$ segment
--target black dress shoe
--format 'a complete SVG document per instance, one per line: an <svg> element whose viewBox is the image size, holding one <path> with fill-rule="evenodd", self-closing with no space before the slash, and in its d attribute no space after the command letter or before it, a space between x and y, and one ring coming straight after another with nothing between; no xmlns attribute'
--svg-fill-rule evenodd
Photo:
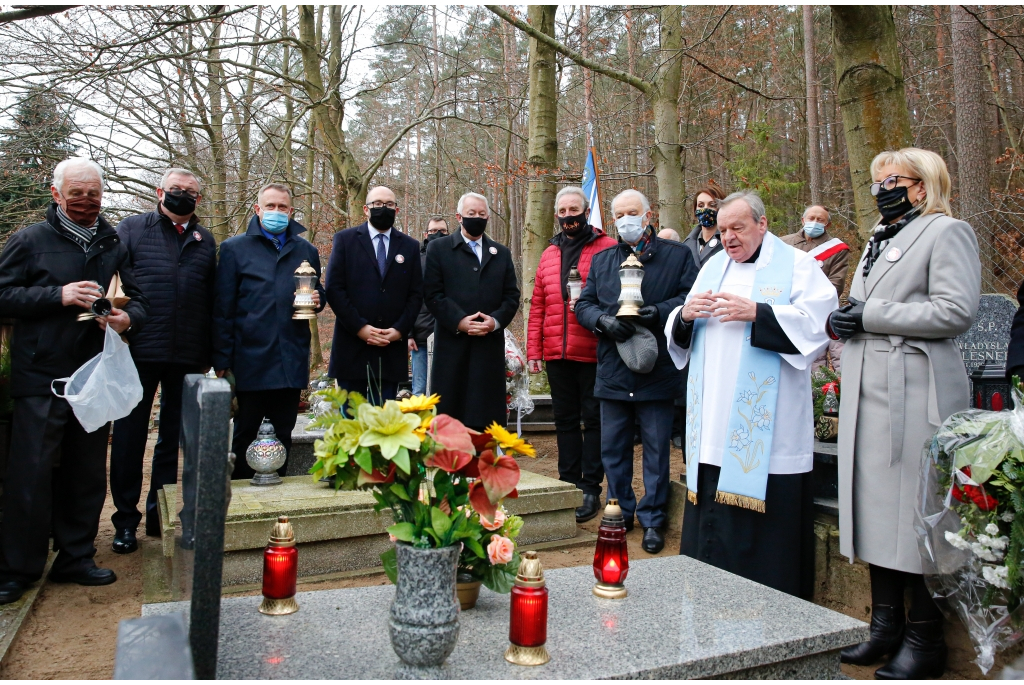
<svg viewBox="0 0 1024 685"><path fill-rule="evenodd" d="M857 665L867 666L872 665L882 660L885 656L895 654L903 641L905 618L903 609L885 605L874 605L872 609L869 641L845 648L841 652L841 662Z"/></svg>
<svg viewBox="0 0 1024 685"><path fill-rule="evenodd" d="M122 554L128 554L138 550L138 545L136 531L129 528L123 528L116 531L112 544L112 549L115 553Z"/></svg>
<svg viewBox="0 0 1024 685"><path fill-rule="evenodd" d="M943 634L942 619L918 622L907 621L902 644L890 662L875 672L875 679L905 679L909 680L938 679L944 675L948 653Z"/></svg>
<svg viewBox="0 0 1024 685"><path fill-rule="evenodd" d="M0 582L0 605L12 603L20 599L28 587L28 584L13 580Z"/></svg>
<svg viewBox="0 0 1024 685"><path fill-rule="evenodd" d="M600 511L600 496L591 494L584 494L582 505L575 509L575 517L577 523L582 523L593 519Z"/></svg>
<svg viewBox="0 0 1024 685"><path fill-rule="evenodd" d="M632 531L634 528L634 519L631 517L625 521L624 526L627 533Z"/></svg>
<svg viewBox="0 0 1024 685"><path fill-rule="evenodd" d="M643 550L651 554L656 554L664 548L664 536L658 528L652 527L644 528L644 533L641 546Z"/></svg>
<svg viewBox="0 0 1024 685"><path fill-rule="evenodd" d="M61 583L74 583L86 586L100 586L114 583L117 579L116 574L112 570L98 567L93 564L91 565L58 573L51 572L49 578L52 582Z"/></svg>

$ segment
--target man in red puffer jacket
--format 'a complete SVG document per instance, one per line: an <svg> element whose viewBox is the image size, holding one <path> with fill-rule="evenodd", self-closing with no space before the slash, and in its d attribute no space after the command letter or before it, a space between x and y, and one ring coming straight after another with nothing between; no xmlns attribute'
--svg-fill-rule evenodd
<svg viewBox="0 0 1024 685"><path fill-rule="evenodd" d="M616 244L615 240L588 224L588 200L580 187L565 187L556 194L555 208L561 230L542 254L536 275L528 322L527 356L530 373L541 373L541 360L545 361L552 399L552 406L557 434L559 479L573 484L584 492L584 502L575 512L577 522L584 522L595 517L600 510L600 499L604 474L601 458L600 402L594 396L597 362L597 337L578 323L572 309L567 282L571 268L575 266L585 284L593 255Z"/></svg>

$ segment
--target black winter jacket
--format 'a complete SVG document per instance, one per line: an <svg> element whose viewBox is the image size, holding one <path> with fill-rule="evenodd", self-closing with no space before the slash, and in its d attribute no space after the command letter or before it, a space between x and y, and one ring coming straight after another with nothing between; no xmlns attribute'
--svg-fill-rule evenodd
<svg viewBox="0 0 1024 685"><path fill-rule="evenodd" d="M251 391L307 387L309 380L309 359L311 334L308 320L294 320L295 271L305 259L320 276L321 271L319 255L315 247L300 236L306 229L292 219L287 229L288 238L279 252L263 234L258 219L254 215L245 234L221 242L219 264L217 268L213 326L214 330L213 366L216 370L233 369L237 391ZM316 287L320 297L320 310L326 305L325 293L318 276Z"/></svg>
<svg viewBox="0 0 1024 685"><path fill-rule="evenodd" d="M117 232L127 249L135 277L149 304L149 317L145 328L129 335L133 357L137 362L170 363L189 365L204 369L210 366L212 318L216 263L216 245L213 235L193 217L186 228L184 243L179 244L179 237L170 219L158 210L126 218L117 226Z"/></svg>
<svg viewBox="0 0 1024 685"><path fill-rule="evenodd" d="M55 205L51 205L46 214L46 220L17 232L9 238L0 257L0 317L16 318L11 346L12 358L11 395L17 397L50 395L52 380L68 376L103 349L104 333L95 321L77 322L77 315L84 311L80 307L62 305L61 289L65 284L89 280L107 287L115 273L119 274L125 296L131 298L124 308L131 320L132 333L141 329L146 321L147 300L136 282L125 246L109 223L101 215L96 236L87 250L59 231Z"/></svg>
<svg viewBox="0 0 1024 685"><path fill-rule="evenodd" d="M423 347L427 344L427 340L434 330L435 320L433 315L430 311L424 298L422 305L414 324L412 334L409 336L416 342L418 346ZM425 274L426 266L426 255L428 242L422 240L420 250L421 271Z"/></svg>
<svg viewBox="0 0 1024 685"><path fill-rule="evenodd" d="M664 328L668 316L675 307L683 305L699 271L690 250L679 242L654 238L639 260L645 266L641 292L645 305L655 305L659 311L659 322L652 331L657 339L659 352L655 368L648 374L631 372L619 355L614 340L598 332L598 319L602 314L615 315L619 308L618 299L620 292L619 267L633 251L623 241L596 254L593 258L586 283L575 308L575 315L580 324L598 334L598 368L594 394L597 398L626 401L670 400L683 396L685 379L668 354Z"/></svg>

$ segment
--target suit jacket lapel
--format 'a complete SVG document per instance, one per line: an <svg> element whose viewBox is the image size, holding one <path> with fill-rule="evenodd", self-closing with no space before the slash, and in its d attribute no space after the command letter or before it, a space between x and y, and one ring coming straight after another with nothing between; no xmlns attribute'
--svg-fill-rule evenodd
<svg viewBox="0 0 1024 685"><path fill-rule="evenodd" d="M399 233L396 228L392 228L388 244L387 256L384 274L385 278L391 268L400 249L400 242Z"/></svg>
<svg viewBox="0 0 1024 685"><path fill-rule="evenodd" d="M377 262L374 242L370 234L368 224L364 223L356 228L357 234L357 240L362 246L370 259L372 267L372 271L380 277L381 277L378 267Z"/></svg>
<svg viewBox="0 0 1024 685"><path fill-rule="evenodd" d="M873 290L881 279L899 260L903 258L914 243L928 226L940 215L932 214L914 220L906 226L893 238L889 242L872 267L865 284L866 296L870 297ZM894 261L889 261L886 255L894 248L900 250L900 256Z"/></svg>
<svg viewBox="0 0 1024 685"><path fill-rule="evenodd" d="M482 258L481 263L481 273L493 255L490 253L491 241L485 234L479 240Z"/></svg>

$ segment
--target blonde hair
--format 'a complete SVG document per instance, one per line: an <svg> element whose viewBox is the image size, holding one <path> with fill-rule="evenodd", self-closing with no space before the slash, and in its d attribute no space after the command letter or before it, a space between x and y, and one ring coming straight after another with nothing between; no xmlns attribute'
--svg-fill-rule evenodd
<svg viewBox="0 0 1024 685"><path fill-rule="evenodd" d="M931 151L913 147L909 147L894 151L882 151L872 161L870 167L872 179L876 178L879 168L890 164L899 167L910 175L922 180L926 193L921 215L941 212L952 217L950 202L951 190L951 180L945 163L941 156Z"/></svg>

